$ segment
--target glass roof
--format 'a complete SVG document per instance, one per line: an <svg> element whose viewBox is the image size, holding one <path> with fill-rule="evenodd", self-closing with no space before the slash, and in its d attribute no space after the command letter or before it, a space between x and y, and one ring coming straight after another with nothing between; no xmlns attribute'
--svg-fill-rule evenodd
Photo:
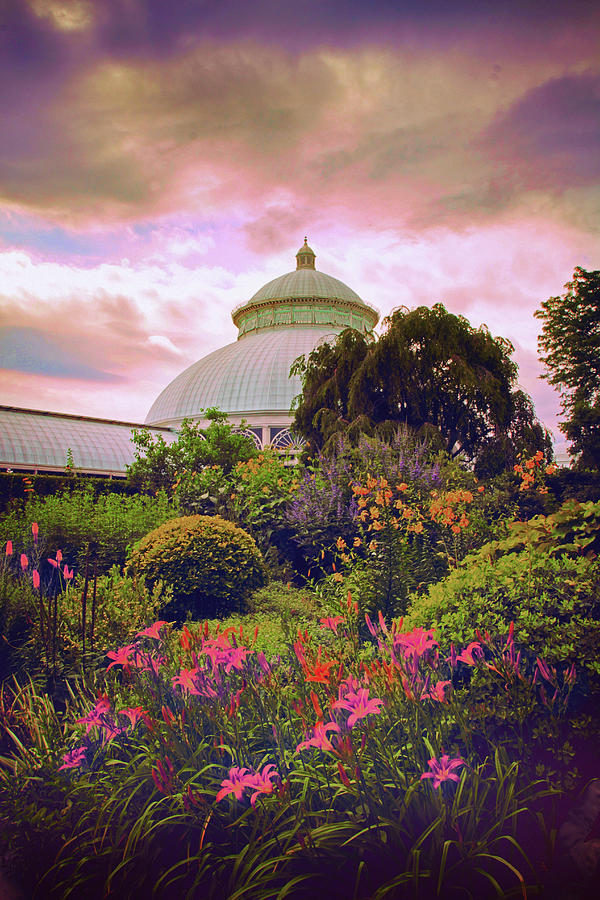
<svg viewBox="0 0 600 900"><path fill-rule="evenodd" d="M278 327L256 331L241 337L237 341L215 351L192 365L172 381L159 396L149 411L146 422L175 424L185 417L199 417L201 408L216 407L229 414L249 414L263 412L281 413L284 419L288 418L292 401L301 391L301 380L299 376L289 377L290 368L296 357L309 353L322 339L335 337L344 327L311 326Z"/></svg>
<svg viewBox="0 0 600 900"><path fill-rule="evenodd" d="M357 293L341 281L320 271L308 268L301 268L276 278L266 284L255 293L249 301L236 307L233 312L234 316L243 308L265 300L310 298L325 299L335 299L367 306Z"/></svg>
<svg viewBox="0 0 600 900"><path fill-rule="evenodd" d="M56 471L63 471L67 463L67 454L70 449L75 469L88 473L109 474L124 474L126 466L134 461L133 445L131 441L131 428L145 426L125 423L1 406L0 411L0 468L23 468ZM162 430L155 432L162 434L168 444L177 437L173 431Z"/></svg>

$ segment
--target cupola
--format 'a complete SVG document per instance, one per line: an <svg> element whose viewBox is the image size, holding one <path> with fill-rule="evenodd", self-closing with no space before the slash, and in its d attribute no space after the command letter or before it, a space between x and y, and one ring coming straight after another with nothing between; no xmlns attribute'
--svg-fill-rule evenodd
<svg viewBox="0 0 600 900"><path fill-rule="evenodd" d="M316 256L313 250L307 245L307 237L305 236L303 245L297 253L296 255L297 263L297 269L315 269L315 262Z"/></svg>

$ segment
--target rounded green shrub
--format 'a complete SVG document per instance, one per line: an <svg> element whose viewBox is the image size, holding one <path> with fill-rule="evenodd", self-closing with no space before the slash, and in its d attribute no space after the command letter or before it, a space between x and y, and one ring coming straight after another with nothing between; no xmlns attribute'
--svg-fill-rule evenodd
<svg viewBox="0 0 600 900"><path fill-rule="evenodd" d="M241 610L247 595L267 582L266 569L261 555L252 537L236 525L218 516L193 515L175 518L164 523L136 543L129 556L128 569L145 577L151 584L159 580L173 589L173 605L168 611L180 618L189 612L196 618L226 615L234 610Z"/></svg>
<svg viewBox="0 0 600 900"><path fill-rule="evenodd" d="M510 623L514 622L515 638L520 645L554 665L575 663L580 677L593 691L600 690L600 660L597 653L600 642L600 560L567 557L557 558L535 547L493 558L484 546L479 552L466 557L458 568L422 594L413 596L404 624L405 629L419 626L436 629L436 636L442 646L467 643L474 640L475 629L488 630L492 636L507 633Z"/></svg>

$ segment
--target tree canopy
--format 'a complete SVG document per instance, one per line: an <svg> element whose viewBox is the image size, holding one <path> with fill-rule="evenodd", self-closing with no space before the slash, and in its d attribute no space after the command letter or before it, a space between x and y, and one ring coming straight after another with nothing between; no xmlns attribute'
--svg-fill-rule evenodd
<svg viewBox="0 0 600 900"><path fill-rule="evenodd" d="M583 467L600 468L600 271L587 271L577 266L574 271L573 280L565 285L565 294L544 301L534 315L544 322L539 341L540 358L548 370L542 377L559 390L565 419L560 428L572 443L571 454L580 456L579 462Z"/></svg>
<svg viewBox="0 0 600 900"><path fill-rule="evenodd" d="M352 438L361 433L384 433L401 423L421 432L436 436L448 453L472 461L495 440L507 441L514 450L517 443L536 443L535 450L548 439L536 418L530 401L516 386L518 368L511 357L514 348L508 340L493 337L485 326L475 329L464 317L451 314L440 303L431 308L399 309L384 321L384 331L378 339L370 340L350 329L343 332L334 344L320 346L305 359L297 362L295 368L303 377L303 393L296 406L294 427L317 449L327 448L341 432Z"/></svg>
<svg viewBox="0 0 600 900"><path fill-rule="evenodd" d="M135 461L127 470L129 483L141 490L154 493L162 488L169 489L173 487L177 477L185 471L200 471L203 467L219 465L226 474L239 462L244 462L258 455L258 451L252 439L229 423L226 414L214 408L210 408L204 411L205 418L209 420L209 427L203 428L187 418L183 421L176 440L169 445L161 435L155 436L146 428L133 430L135 449Z"/></svg>

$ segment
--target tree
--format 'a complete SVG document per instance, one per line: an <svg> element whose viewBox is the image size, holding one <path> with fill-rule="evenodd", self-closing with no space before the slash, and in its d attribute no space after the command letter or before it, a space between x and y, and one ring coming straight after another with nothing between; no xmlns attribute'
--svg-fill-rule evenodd
<svg viewBox="0 0 600 900"><path fill-rule="evenodd" d="M579 455L579 464L583 467L600 468L600 271L587 271L577 266L574 271L573 280L565 285L565 292L562 296L548 298L534 315L544 323L539 340L540 358L548 370L542 377L558 389L561 396L562 413L567 417L560 427L571 443L570 455Z"/></svg>
<svg viewBox="0 0 600 900"><path fill-rule="evenodd" d="M198 472L207 466L219 466L225 474L229 473L238 462L245 462L258 455L258 451L252 439L227 422L227 414L211 407L203 412L210 423L205 429L188 419L183 421L176 440L169 445L161 435L153 436L147 428L133 430L133 441L135 445L135 462L126 468L129 483L136 488L153 494L162 489L172 490L178 476L185 472Z"/></svg>
<svg viewBox="0 0 600 900"><path fill-rule="evenodd" d="M514 348L508 340L492 337L485 326L475 330L464 317L451 314L439 303L432 308L420 307L412 311L402 308L384 320L385 331L378 339L370 342L358 333L347 330L340 335L335 344L320 346L294 368L303 376L303 393L297 405L294 427L318 449L331 445L341 432L353 439L360 433L385 433L403 424L437 439L450 454L473 462L486 444L511 433L511 427L520 419L519 431L522 435L525 424L536 425L533 408L523 392L516 390L517 366L510 358Z"/></svg>

